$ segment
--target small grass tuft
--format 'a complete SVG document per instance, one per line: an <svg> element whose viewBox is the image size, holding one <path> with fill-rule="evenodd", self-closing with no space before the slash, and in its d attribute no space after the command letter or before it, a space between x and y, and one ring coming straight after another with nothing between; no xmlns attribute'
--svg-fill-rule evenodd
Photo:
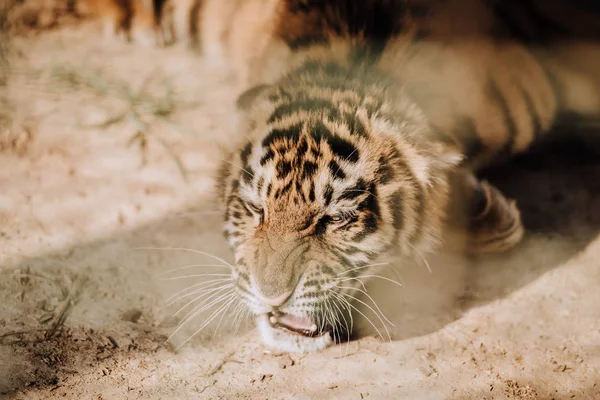
<svg viewBox="0 0 600 400"><path fill-rule="evenodd" d="M140 152L143 166L148 160L148 143L153 140L161 146L174 161L183 179L187 181L188 171L180 158L172 148L169 143L159 136L151 133L151 127L158 123L162 124L179 131L178 126L172 119L173 114L180 109L194 105L178 99L169 80L153 73L136 89L126 82L117 78L108 76L101 71L87 68L77 68L70 66L59 66L50 70L48 77L48 82L54 89L74 91L87 91L99 97L116 100L123 105L118 111L100 123L84 125L83 128L100 128L104 129L117 124L128 123L133 127L133 133L128 142L128 146L137 146Z"/></svg>

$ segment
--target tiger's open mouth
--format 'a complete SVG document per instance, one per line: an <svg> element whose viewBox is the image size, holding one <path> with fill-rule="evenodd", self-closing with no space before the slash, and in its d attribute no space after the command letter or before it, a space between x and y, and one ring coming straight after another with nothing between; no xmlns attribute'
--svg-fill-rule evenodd
<svg viewBox="0 0 600 400"><path fill-rule="evenodd" d="M331 327L320 328L309 318L303 315L302 317L277 311L278 312L271 312L267 313L267 316L269 324L272 328L279 329L309 338L314 338L323 336L331 333Z"/></svg>

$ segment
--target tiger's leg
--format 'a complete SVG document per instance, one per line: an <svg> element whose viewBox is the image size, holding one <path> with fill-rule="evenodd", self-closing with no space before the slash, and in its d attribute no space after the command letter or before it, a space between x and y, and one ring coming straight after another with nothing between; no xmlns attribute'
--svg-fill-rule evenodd
<svg viewBox="0 0 600 400"><path fill-rule="evenodd" d="M200 0L171 0L172 6L172 11L173 29L176 41L184 44L187 46L195 45L196 40L195 36L195 32L197 29L197 13L195 9L200 6Z"/></svg>
<svg viewBox="0 0 600 400"><path fill-rule="evenodd" d="M131 7L131 37L133 41L149 47L154 46L162 46L164 43L163 37L158 22L153 0L132 0Z"/></svg>
<svg viewBox="0 0 600 400"><path fill-rule="evenodd" d="M127 7L122 1L116 0L85 0L84 5L90 7L93 13L99 16L103 27L103 33L105 40L110 41L117 37L127 40Z"/></svg>
<svg viewBox="0 0 600 400"><path fill-rule="evenodd" d="M509 200L496 188L486 181L477 179L470 171L459 171L453 178L453 200L451 205L450 214L453 218L450 222L453 228L459 228L452 233L460 232L460 248L471 254L494 253L506 251L519 243L523 236L524 230L519 210L514 200Z"/></svg>

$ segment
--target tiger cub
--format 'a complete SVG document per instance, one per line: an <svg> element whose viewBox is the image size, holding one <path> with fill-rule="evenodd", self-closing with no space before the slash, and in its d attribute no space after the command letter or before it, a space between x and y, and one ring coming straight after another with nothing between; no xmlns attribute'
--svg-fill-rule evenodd
<svg viewBox="0 0 600 400"><path fill-rule="evenodd" d="M203 0L197 21L200 44L207 57L228 58L237 73L241 95L237 103L240 118L238 130L243 141L219 171L220 197L224 206L224 232L236 256L232 276L238 298L257 316L261 336L268 345L283 351L302 352L320 350L351 335L352 296L379 257L393 254L407 260L436 252L451 232L464 232L467 252L502 252L518 244L524 231L517 206L493 186L475 177L477 170L527 149L537 138L547 133L562 113L595 116L600 110L600 53L596 40L600 35L600 9L586 1L535 1L513 2L474 0L421 1L417 0L243 0L237 1ZM555 20L551 15L563 15L565 6L572 15L584 15L580 22Z"/></svg>

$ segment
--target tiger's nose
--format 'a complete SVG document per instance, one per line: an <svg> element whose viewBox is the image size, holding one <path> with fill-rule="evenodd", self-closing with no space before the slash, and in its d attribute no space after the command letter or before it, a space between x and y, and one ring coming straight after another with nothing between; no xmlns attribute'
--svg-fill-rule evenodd
<svg viewBox="0 0 600 400"><path fill-rule="evenodd" d="M280 306L285 303L285 301L289 298L293 291L293 289L282 293L282 294L275 297L270 297L262 296L262 301L266 304L270 306L276 307Z"/></svg>

